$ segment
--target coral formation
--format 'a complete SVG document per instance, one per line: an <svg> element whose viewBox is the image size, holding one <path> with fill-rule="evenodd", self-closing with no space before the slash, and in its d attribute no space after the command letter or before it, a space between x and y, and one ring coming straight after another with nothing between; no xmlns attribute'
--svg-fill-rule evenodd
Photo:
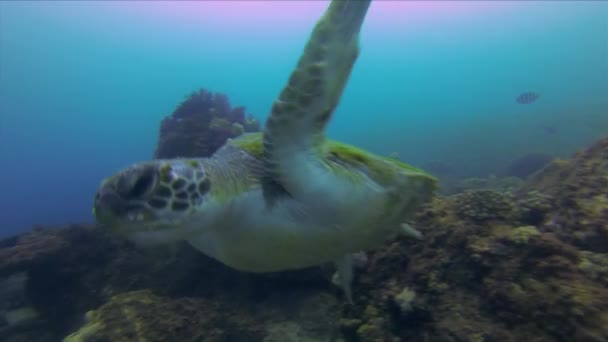
<svg viewBox="0 0 608 342"><path fill-rule="evenodd" d="M10 239L0 243L0 276L9 278L17 274L24 274L26 278L24 288L26 299L17 305L15 309L26 309L35 311L37 315L36 320L28 323L38 336L47 336L51 341L55 341L80 322L80 318L85 310L100 305L113 293L127 290L146 279L148 268L142 267L145 263L145 258L127 243L109 238L101 231L90 227L74 225L59 229L38 229L15 239ZM33 332L23 327L12 327L8 324L5 329L18 332L17 336ZM32 336L23 340L36 341Z"/></svg>
<svg viewBox="0 0 608 342"><path fill-rule="evenodd" d="M608 297L606 239L601 237L608 227L608 218L605 214L606 176L608 169L608 139L603 139L567 162L558 161L530 179L517 193L507 195L485 191L475 191L439 199L420 214L416 223L427 238L420 242L398 240L369 256L371 266L359 276L355 289L355 306L344 311L342 327L349 339L355 341L419 340L474 341L604 341L608 339ZM410 287L416 294L408 316L393 308L396 284Z"/></svg>
<svg viewBox="0 0 608 342"><path fill-rule="evenodd" d="M532 177L523 191L536 190L552 198L554 208L549 215L546 229L557 235L562 239L584 250L599 253L608 253L608 138L598 141L590 147L578 153L570 160L557 160L553 162L542 171Z"/></svg>
<svg viewBox="0 0 608 342"><path fill-rule="evenodd" d="M46 257L50 257L68 246L68 242L64 238L59 231L43 231L40 227L35 229L23 235L10 239L5 240L0 243L0 276L10 274L14 271L28 267L33 263L42 260Z"/></svg>
<svg viewBox="0 0 608 342"><path fill-rule="evenodd" d="M140 334L141 340L171 340L183 336L191 336L180 340L189 341L203 335L208 340L242 340L261 341L264 336L277 336L279 330L267 331L267 324L276 327L297 326L298 336L314 341L336 335L339 311L338 298L328 293L328 276L321 268L262 275L237 272L196 251L185 244L149 250L143 250L93 227L71 226L57 229L41 229L35 232L36 241L62 241L62 248L48 249L48 253L35 253L41 244L19 244L15 241L30 241L30 237L0 241L0 254L17 262L6 263L7 267L2 270L5 277L24 278L25 285L9 291L0 278L0 341L57 341L71 332L75 334L71 338L99 341L106 337L113 341L131 341L133 326L143 326L141 321L150 322ZM3 317L12 318L33 312L37 315L34 319L28 319L27 325L4 322ZM24 302L4 304L3 298L11 295L14 299L17 292L23 292ZM105 328L92 338L88 332L101 325ZM92 310L85 326L80 329L85 312ZM120 312L122 319L113 319ZM25 260L18 259L20 255L27 256Z"/></svg>
<svg viewBox="0 0 608 342"><path fill-rule="evenodd" d="M157 148L154 154L154 158L196 157L207 157L211 155L229 139L240 135L246 132L255 132L260 130L260 124L252 115L246 116L244 107L238 107L232 108L227 96L223 94L209 92L203 88L193 93L176 108L173 113L161 122Z"/></svg>
<svg viewBox="0 0 608 342"><path fill-rule="evenodd" d="M226 306L219 303L201 298L186 298L170 299L157 296L148 290L143 290L116 295L98 309L88 312L86 316L87 321L86 325L76 332L66 337L64 342L127 341L220 341L230 340L232 335L242 339L260 340L261 333L252 316L243 315L239 308Z"/></svg>
<svg viewBox="0 0 608 342"><path fill-rule="evenodd" d="M464 219L479 223L485 221L509 218L513 214L514 208L513 201L509 196L493 190L477 190L475 191L470 191L457 195L450 201L454 208L457 215Z"/></svg>

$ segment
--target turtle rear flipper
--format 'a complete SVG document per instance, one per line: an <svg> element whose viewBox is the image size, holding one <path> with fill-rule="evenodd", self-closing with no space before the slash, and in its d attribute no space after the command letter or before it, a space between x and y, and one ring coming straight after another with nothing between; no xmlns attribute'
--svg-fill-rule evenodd
<svg viewBox="0 0 608 342"><path fill-rule="evenodd" d="M271 114L266 123L264 138L264 163L267 175L263 183L266 198L272 197L279 191L298 197L310 190L311 177L326 170L323 159L324 129L338 103L359 52L358 41L359 32L371 0L334 0L316 25L301 57L287 84L273 105Z"/></svg>

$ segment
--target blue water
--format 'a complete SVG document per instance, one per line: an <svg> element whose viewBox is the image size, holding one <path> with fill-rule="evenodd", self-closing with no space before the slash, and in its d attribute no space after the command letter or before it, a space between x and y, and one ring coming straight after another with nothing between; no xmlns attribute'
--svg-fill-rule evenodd
<svg viewBox="0 0 608 342"><path fill-rule="evenodd" d="M190 92L201 87L227 94L234 105L244 105L262 121L287 77L316 17L286 35L249 32L215 32L140 20L128 11L108 11L91 2L0 2L0 204L0 237L40 224L47 225L91 221L91 199L101 179L131 163L150 158L155 147L159 122ZM406 22L396 28L367 25L362 32L362 52L329 130L329 136L384 154L397 152L404 161L417 165L436 160L447 162L472 175L486 175L503 167L509 160L529 152L543 152L565 157L608 133L608 2L523 2L507 13L468 20L418 25L409 30ZM530 90L541 93L540 99L531 105L518 105L514 100L519 93ZM541 128L549 124L556 133L548 134Z"/></svg>

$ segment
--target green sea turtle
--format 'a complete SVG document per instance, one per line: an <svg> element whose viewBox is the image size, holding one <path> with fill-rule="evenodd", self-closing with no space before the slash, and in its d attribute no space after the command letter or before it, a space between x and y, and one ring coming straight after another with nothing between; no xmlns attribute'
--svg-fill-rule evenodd
<svg viewBox="0 0 608 342"><path fill-rule="evenodd" d="M378 246L388 238L400 232L417 237L417 232L402 222L422 203L429 201L436 187L436 180L425 172L392 159L375 155L352 146L325 139L324 131L338 102L359 52L358 37L371 0L334 0L317 23L294 71L274 104L263 133L247 134L229 141L210 158L154 160L135 164L103 181L96 195L94 209L97 222L142 244L156 244L185 240L200 251L238 270L253 272L271 272L309 267L335 261L340 281L349 299L352 276L351 253L368 250Z"/></svg>

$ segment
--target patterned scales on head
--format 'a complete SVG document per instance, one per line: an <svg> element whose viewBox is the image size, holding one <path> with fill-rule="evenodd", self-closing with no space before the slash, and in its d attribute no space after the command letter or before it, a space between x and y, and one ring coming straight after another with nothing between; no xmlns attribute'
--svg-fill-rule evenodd
<svg viewBox="0 0 608 342"><path fill-rule="evenodd" d="M358 36L371 0L337 0L332 2L317 23L301 56L285 87L275 102L263 133L246 134L229 141L209 158L164 159L138 163L104 180L96 196L94 210L99 224L142 244L158 244L186 240L197 249L231 267L248 272L271 272L308 267L332 261L336 263L340 281L349 299L352 274L351 254L375 248L399 232L418 237L419 233L403 223L420 205L429 201L436 188L436 180L423 171L409 166L395 159L378 156L355 147L324 138L324 131L338 103L359 52Z"/></svg>

